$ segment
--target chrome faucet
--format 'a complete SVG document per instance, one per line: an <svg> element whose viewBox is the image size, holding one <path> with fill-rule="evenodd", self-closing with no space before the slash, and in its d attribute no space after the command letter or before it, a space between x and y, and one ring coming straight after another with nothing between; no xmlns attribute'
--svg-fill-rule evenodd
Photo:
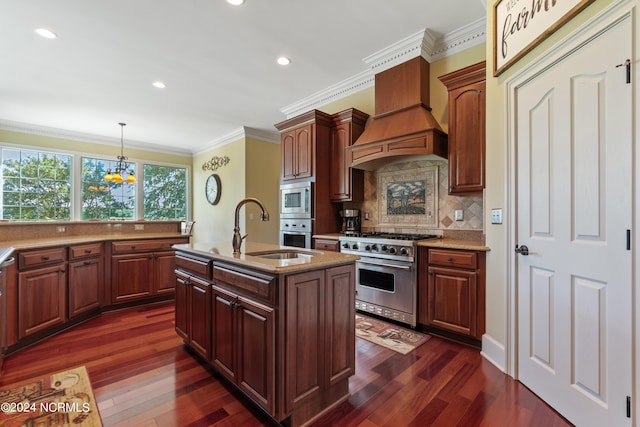
<svg viewBox="0 0 640 427"><path fill-rule="evenodd" d="M242 206L248 202L252 202L258 205L261 209L260 219L263 221L269 221L269 214L267 210L261 201L255 198L245 198L238 203L235 210L235 217L234 232L232 241L233 249L233 253L238 254L242 252L240 250L242 242L248 235L240 236L239 217L239 211Z"/></svg>

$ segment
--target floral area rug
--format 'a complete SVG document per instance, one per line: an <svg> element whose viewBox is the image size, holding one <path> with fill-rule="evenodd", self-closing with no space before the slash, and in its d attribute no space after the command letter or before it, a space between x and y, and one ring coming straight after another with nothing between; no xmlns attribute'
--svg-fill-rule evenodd
<svg viewBox="0 0 640 427"><path fill-rule="evenodd" d="M6 389L0 390L0 427L36 426L59 427L75 426L84 427L103 427L97 405L85 366L81 366L70 370L54 374L49 377Z"/></svg>
<svg viewBox="0 0 640 427"><path fill-rule="evenodd" d="M357 313L356 316L356 336L398 352L403 354L407 354L422 344L430 339L429 335L421 333L408 329L367 316Z"/></svg>

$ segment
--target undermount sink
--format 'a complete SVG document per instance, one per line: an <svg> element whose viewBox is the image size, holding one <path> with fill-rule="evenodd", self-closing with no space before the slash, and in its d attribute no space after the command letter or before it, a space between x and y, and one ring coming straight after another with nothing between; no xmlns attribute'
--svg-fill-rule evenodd
<svg viewBox="0 0 640 427"><path fill-rule="evenodd" d="M261 252L247 253L246 255L260 258L269 259L286 259L305 258L309 258L318 254L311 252L305 252L290 250L278 250L276 251Z"/></svg>

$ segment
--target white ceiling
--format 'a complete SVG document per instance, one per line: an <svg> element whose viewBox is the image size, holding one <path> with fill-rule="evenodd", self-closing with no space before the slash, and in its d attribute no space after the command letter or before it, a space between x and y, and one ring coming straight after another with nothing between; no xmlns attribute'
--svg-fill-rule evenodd
<svg viewBox="0 0 640 427"><path fill-rule="evenodd" d="M485 20L487 0L248 0L238 8L218 0L0 0L0 127L99 142L120 143L120 122L127 123L124 133L125 144L185 154L197 153L238 132L275 135L274 124L294 114L296 105L305 108L312 105L313 96L339 84L373 72L372 58L401 41L423 32L436 43L464 33L464 29ZM57 40L41 38L33 30L40 26L57 33ZM286 68L276 65L278 55L290 56L292 64ZM157 80L165 81L167 88L159 91L150 84Z"/></svg>

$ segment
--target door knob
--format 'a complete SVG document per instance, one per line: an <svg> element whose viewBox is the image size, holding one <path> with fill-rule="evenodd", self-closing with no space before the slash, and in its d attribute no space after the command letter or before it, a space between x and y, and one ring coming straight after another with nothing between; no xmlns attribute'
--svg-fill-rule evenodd
<svg viewBox="0 0 640 427"><path fill-rule="evenodd" d="M527 246L526 245L522 245L520 246L516 245L515 250L516 253L526 256L529 255L529 250Z"/></svg>

